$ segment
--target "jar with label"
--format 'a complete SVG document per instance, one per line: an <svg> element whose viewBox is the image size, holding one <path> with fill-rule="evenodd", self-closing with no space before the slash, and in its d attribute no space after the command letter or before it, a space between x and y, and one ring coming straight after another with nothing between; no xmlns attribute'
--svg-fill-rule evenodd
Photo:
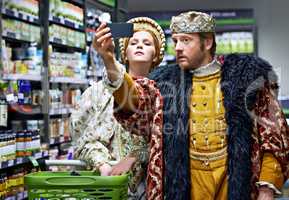
<svg viewBox="0 0 289 200"><path fill-rule="evenodd" d="M17 131L16 138L16 156L19 157L24 157L26 154L25 149L26 151L26 139L25 135L26 136L24 131L19 131L18 133Z"/></svg>
<svg viewBox="0 0 289 200"><path fill-rule="evenodd" d="M38 128L38 121L36 120L27 120L27 130L37 130Z"/></svg>
<svg viewBox="0 0 289 200"><path fill-rule="evenodd" d="M12 160L16 158L16 150L15 137L13 133L14 132L8 131L7 134L7 152L6 157L7 155L7 160Z"/></svg>
<svg viewBox="0 0 289 200"><path fill-rule="evenodd" d="M7 127L8 112L8 108L6 99L4 95L0 95L0 127Z"/></svg>
<svg viewBox="0 0 289 200"><path fill-rule="evenodd" d="M11 126L13 131L16 132L21 131L25 128L23 128L23 124L22 121L18 120L11 120Z"/></svg>
<svg viewBox="0 0 289 200"><path fill-rule="evenodd" d="M2 131L0 134L0 162L6 161L5 160L5 156L4 158L5 152L5 146L6 148L5 139L5 135Z"/></svg>
<svg viewBox="0 0 289 200"><path fill-rule="evenodd" d="M25 143L25 155L27 156L31 156L32 154L32 131L28 130L26 131L24 132L26 132Z"/></svg>
<svg viewBox="0 0 289 200"><path fill-rule="evenodd" d="M7 190L6 186L6 182L7 182L5 178L5 174L0 174L0 199L5 199L7 191L6 188Z"/></svg>

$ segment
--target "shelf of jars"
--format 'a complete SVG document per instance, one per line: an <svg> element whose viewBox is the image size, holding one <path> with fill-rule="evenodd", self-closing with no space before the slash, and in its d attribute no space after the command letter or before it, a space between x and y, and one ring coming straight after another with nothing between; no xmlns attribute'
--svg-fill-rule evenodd
<svg viewBox="0 0 289 200"><path fill-rule="evenodd" d="M59 145L64 143L68 143L71 142L71 138L69 137L59 136L61 137L50 138L50 147L53 146Z"/></svg>
<svg viewBox="0 0 289 200"><path fill-rule="evenodd" d="M50 82L53 83L63 83L78 84L88 84L88 80L87 79L83 79L70 77L50 77Z"/></svg>
<svg viewBox="0 0 289 200"><path fill-rule="evenodd" d="M74 109L71 107L64 107L60 108L51 108L49 112L50 115L66 115L71 113Z"/></svg>
<svg viewBox="0 0 289 200"><path fill-rule="evenodd" d="M36 81L40 81L42 80L42 76L38 75L30 74L3 74L1 78L3 79L1 80L21 80Z"/></svg>
<svg viewBox="0 0 289 200"><path fill-rule="evenodd" d="M13 159L0 162L0 168L1 170L5 169L19 165L31 162L29 158L30 157L20 157ZM32 155L31 156L36 159L45 159L49 157L48 151L42 151L44 152L39 152L35 153Z"/></svg>

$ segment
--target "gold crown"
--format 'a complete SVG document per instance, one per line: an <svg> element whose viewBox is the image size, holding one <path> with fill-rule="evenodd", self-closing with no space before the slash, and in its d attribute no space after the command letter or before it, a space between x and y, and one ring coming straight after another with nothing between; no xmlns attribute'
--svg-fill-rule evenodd
<svg viewBox="0 0 289 200"><path fill-rule="evenodd" d="M165 35L160 25L152 19L147 17L137 17L129 20L128 23L133 23L134 28L134 32L139 31L147 31L147 30L154 34L157 39L159 44L158 43L159 49L158 58L156 62L154 62L154 67L160 64L164 56L165 46ZM120 41L119 42L121 57L122 62L125 63L126 52L126 49L129 38L122 38L118 40Z"/></svg>
<svg viewBox="0 0 289 200"><path fill-rule="evenodd" d="M172 17L170 28L172 32L173 33L190 33L209 32L215 32L215 20L209 15L205 13L193 11L188 11L190 12L181 13L180 15Z"/></svg>

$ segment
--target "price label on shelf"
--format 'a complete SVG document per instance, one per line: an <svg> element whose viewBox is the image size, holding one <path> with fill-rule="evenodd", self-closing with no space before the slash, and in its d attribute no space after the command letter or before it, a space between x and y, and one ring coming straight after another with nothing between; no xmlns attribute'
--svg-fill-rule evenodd
<svg viewBox="0 0 289 200"><path fill-rule="evenodd" d="M28 158L33 165L34 167L38 167L39 165L39 164L36 159L38 158L30 156Z"/></svg>
<svg viewBox="0 0 289 200"><path fill-rule="evenodd" d="M54 144L55 142L55 138L51 138L50 140L50 144Z"/></svg>
<svg viewBox="0 0 289 200"><path fill-rule="evenodd" d="M17 200L20 199L20 200L24 199L23 195L24 197L24 192L19 192L17 195Z"/></svg>
<svg viewBox="0 0 289 200"><path fill-rule="evenodd" d="M17 11L13 11L13 15L18 18L19 17L19 13Z"/></svg>
<svg viewBox="0 0 289 200"><path fill-rule="evenodd" d="M68 110L67 108L62 108L61 113L62 114L67 114Z"/></svg>
<svg viewBox="0 0 289 200"><path fill-rule="evenodd" d="M11 196L5 199L8 200L6 199L10 200L17 200L17 196Z"/></svg>
<svg viewBox="0 0 289 200"><path fill-rule="evenodd" d="M61 135L60 140L61 143L64 142L64 137L62 136Z"/></svg>
<svg viewBox="0 0 289 200"><path fill-rule="evenodd" d="M26 198L28 198L28 191L24 191L23 193L23 197Z"/></svg>
<svg viewBox="0 0 289 200"><path fill-rule="evenodd" d="M10 167L14 165L14 160L9 160L8 163L8 167Z"/></svg>
<svg viewBox="0 0 289 200"><path fill-rule="evenodd" d="M25 14L22 14L22 18L25 20L29 20L29 16Z"/></svg>
<svg viewBox="0 0 289 200"><path fill-rule="evenodd" d="M18 95L18 99L24 99L24 93L20 93L19 91Z"/></svg>
<svg viewBox="0 0 289 200"><path fill-rule="evenodd" d="M20 164L23 163L23 158L17 158L16 160L16 164Z"/></svg>
<svg viewBox="0 0 289 200"><path fill-rule="evenodd" d="M6 32L6 36L11 38L15 38L18 39L17 36L17 34L13 32L8 32L10 31Z"/></svg>
<svg viewBox="0 0 289 200"><path fill-rule="evenodd" d="M48 152L49 151L44 151L43 154L44 157L47 157L49 155Z"/></svg>
<svg viewBox="0 0 289 200"><path fill-rule="evenodd" d="M37 21L36 18L30 16L28 19L31 23L32 22Z"/></svg>
<svg viewBox="0 0 289 200"><path fill-rule="evenodd" d="M14 94L7 94L6 97L7 102L15 101L14 100Z"/></svg>
<svg viewBox="0 0 289 200"><path fill-rule="evenodd" d="M39 153L35 153L34 156L35 159L38 159L42 157L42 152L37 152Z"/></svg>

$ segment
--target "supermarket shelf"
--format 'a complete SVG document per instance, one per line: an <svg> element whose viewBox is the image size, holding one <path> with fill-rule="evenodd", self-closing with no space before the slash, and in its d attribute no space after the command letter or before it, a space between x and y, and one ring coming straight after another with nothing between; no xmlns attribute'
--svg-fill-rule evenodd
<svg viewBox="0 0 289 200"><path fill-rule="evenodd" d="M98 0L94 0L96 1L86 1L90 3L87 4L87 6L92 6L98 8L98 9L103 11L106 12L110 12L110 13L114 12L114 7L113 7L102 2Z"/></svg>
<svg viewBox="0 0 289 200"><path fill-rule="evenodd" d="M109 5L104 2L101 1L103 0L97 0L96 2L101 5L106 7L110 9L111 9L115 8L111 5Z"/></svg>
<svg viewBox="0 0 289 200"><path fill-rule="evenodd" d="M5 80L25 80L36 81L40 81L42 80L42 76L38 75L22 74L3 74L2 79Z"/></svg>
<svg viewBox="0 0 289 200"><path fill-rule="evenodd" d="M84 27L85 26L81 25L78 24L65 19L56 17L54 16L50 16L49 19L50 22L55 24L65 26L65 27L75 29L73 30L84 32Z"/></svg>
<svg viewBox="0 0 289 200"><path fill-rule="evenodd" d="M2 13L3 15L8 17L11 18L23 21L29 23L31 23L35 25L39 25L40 23L39 24L39 19L38 17L34 17L27 14L16 12L18 11L9 10L11 9L2 8Z"/></svg>
<svg viewBox="0 0 289 200"><path fill-rule="evenodd" d="M8 110L11 112L15 112L27 115L42 114L42 110L40 106L25 105L13 104L9 104L9 106Z"/></svg>
<svg viewBox="0 0 289 200"><path fill-rule="evenodd" d="M27 200L28 198L28 191L24 190L26 191L20 192L18 192L17 195L13 196L6 197L4 200L17 200L15 199L20 200Z"/></svg>
<svg viewBox="0 0 289 200"><path fill-rule="evenodd" d="M50 115L61 115L70 114L73 110L73 108L69 107L66 107L62 108L56 108L50 109L49 114Z"/></svg>
<svg viewBox="0 0 289 200"><path fill-rule="evenodd" d="M13 160L3 161L5 162L0 162L0 170L1 170L17 166L18 165L29 163L30 161L28 157L19 157L21 158L17 158ZM33 157L36 159L43 159L48 158L49 154L48 155L48 151L42 151L44 152L39 152L34 154Z"/></svg>
<svg viewBox="0 0 289 200"><path fill-rule="evenodd" d="M26 191L20 192L18 192L17 195L13 196L6 197L4 198L3 196L3 200L28 200L28 191L24 190Z"/></svg>
<svg viewBox="0 0 289 200"><path fill-rule="evenodd" d="M52 38L54 39L50 39L50 43L53 47L62 48L69 49L82 52L85 50L84 48L71 46L64 44L63 44L61 39L60 39Z"/></svg>
<svg viewBox="0 0 289 200"><path fill-rule="evenodd" d="M38 43L38 41L32 41L24 40L18 37L17 36L15 33L10 32L6 34L2 34L2 38L7 41L11 42L24 43Z"/></svg>
<svg viewBox="0 0 289 200"><path fill-rule="evenodd" d="M78 6L83 7L84 5L84 0L63 0L65 1L73 4Z"/></svg>
<svg viewBox="0 0 289 200"><path fill-rule="evenodd" d="M63 83L78 84L88 84L88 80L86 79L80 79L68 77L50 77L50 82L55 83Z"/></svg>
<svg viewBox="0 0 289 200"><path fill-rule="evenodd" d="M254 30L255 26L253 25L228 25L224 26L217 26L216 28L216 32L226 32L241 31L250 31Z"/></svg>
<svg viewBox="0 0 289 200"><path fill-rule="evenodd" d="M71 138L69 137L67 138L63 136L60 137L50 138L50 147L60 145L64 143L68 143L71 142Z"/></svg>

